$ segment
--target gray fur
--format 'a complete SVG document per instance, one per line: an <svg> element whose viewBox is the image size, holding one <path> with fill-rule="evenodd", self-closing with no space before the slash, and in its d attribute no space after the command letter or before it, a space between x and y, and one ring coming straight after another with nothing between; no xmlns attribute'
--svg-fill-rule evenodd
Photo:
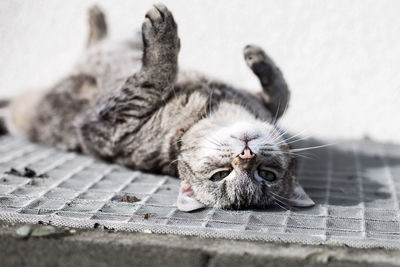
<svg viewBox="0 0 400 267"><path fill-rule="evenodd" d="M237 90L226 84L200 76L190 77L178 71L178 57L180 42L177 32L177 26L171 13L164 5L158 4L148 11L142 27L143 44L128 42L110 48L104 39L107 31L104 16L98 8L91 9L89 47L83 61L79 63L74 74L58 83L39 102L27 133L32 140L67 149L78 150L104 160L121 164L134 169L178 176L191 186L196 200L206 205L225 208L263 207L293 196L296 183L293 175L294 161L283 138L273 123L285 112L289 98L289 91L280 71L262 49L254 46L247 46L244 51L246 62L259 78L264 89L258 96ZM274 166L279 174L279 180L273 183L257 180L255 174L260 164ZM210 180L211 172L220 167L232 169L232 177L216 182ZM243 160L237 157L246 146L250 146L258 154L253 160Z"/></svg>

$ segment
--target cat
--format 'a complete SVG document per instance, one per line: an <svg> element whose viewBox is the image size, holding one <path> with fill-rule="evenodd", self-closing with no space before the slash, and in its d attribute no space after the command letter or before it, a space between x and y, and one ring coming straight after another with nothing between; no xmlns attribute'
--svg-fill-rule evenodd
<svg viewBox="0 0 400 267"><path fill-rule="evenodd" d="M180 45L176 23L171 12L162 4L156 4L146 13L141 32L143 41L132 40L115 44L107 40L107 27L105 15L96 5L89 10L90 31L86 52L70 76L60 81L51 89L40 94L36 92L13 100L11 106L12 114L8 124L9 131L27 136L31 140L73 151L79 151L106 161L120 164L136 170L177 176L182 180L176 206L183 211L191 211L206 207L229 209L264 208L274 204L305 207L315 205L294 177L296 159L276 123L288 106L290 92L281 72L269 56L258 46L249 45L244 48L244 57L247 64L259 79L263 89L257 95L236 89L224 83L200 74L178 71L178 57Z"/></svg>

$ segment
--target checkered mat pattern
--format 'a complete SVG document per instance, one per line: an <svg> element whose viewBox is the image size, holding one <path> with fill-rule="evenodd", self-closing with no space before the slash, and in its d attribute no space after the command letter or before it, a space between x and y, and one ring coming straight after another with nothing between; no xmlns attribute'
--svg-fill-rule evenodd
<svg viewBox="0 0 400 267"><path fill-rule="evenodd" d="M343 142L341 144L314 150L299 157L298 179L317 205L313 208L288 210L277 207L261 210L228 211L209 208L189 213L180 212L176 206L179 180L166 176L152 175L130 170L116 165L110 165L83 155L66 152L32 143L23 139L4 135L0 140L0 220L9 222L36 223L40 221L54 225L84 228L103 227L111 229L127 231L142 231L206 237L289 242L308 244L333 244L357 247L371 247L400 248L399 200L400 180L400 146L375 143L371 141ZM34 177L25 177L12 172L7 174L12 168L23 173L25 166L35 171ZM320 141L308 140L300 146L321 145Z"/></svg>

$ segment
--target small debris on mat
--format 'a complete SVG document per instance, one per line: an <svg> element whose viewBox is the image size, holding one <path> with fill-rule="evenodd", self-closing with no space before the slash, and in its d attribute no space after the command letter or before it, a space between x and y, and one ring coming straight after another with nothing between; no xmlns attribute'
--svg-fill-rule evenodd
<svg viewBox="0 0 400 267"><path fill-rule="evenodd" d="M110 228L106 226L102 226L102 229L105 230L106 230L110 233L115 232L115 228Z"/></svg>
<svg viewBox="0 0 400 267"><path fill-rule="evenodd" d="M9 181L5 178L0 179L3 181L1 182L5 182Z"/></svg>
<svg viewBox="0 0 400 267"><path fill-rule="evenodd" d="M355 179L355 175L348 175L346 178L349 180L351 180Z"/></svg>
<svg viewBox="0 0 400 267"><path fill-rule="evenodd" d="M171 189L172 188L168 187L163 188L168 191L171 190Z"/></svg>
<svg viewBox="0 0 400 267"><path fill-rule="evenodd" d="M145 229L141 231L142 233L151 234L152 234L152 231L149 229Z"/></svg>
<svg viewBox="0 0 400 267"><path fill-rule="evenodd" d="M36 172L32 169L28 167L25 167L24 170L25 173L24 174L25 177L32 178L36 176Z"/></svg>
<svg viewBox="0 0 400 267"><path fill-rule="evenodd" d="M148 213L144 213L146 214L142 214L142 218L147 220L148 218L149 220L150 214Z"/></svg>
<svg viewBox="0 0 400 267"><path fill-rule="evenodd" d="M41 210L42 202L43 201L39 201L38 209L37 210L37 214L39 215Z"/></svg>
<svg viewBox="0 0 400 267"><path fill-rule="evenodd" d="M4 173L6 174L18 176L30 178L36 178L34 177L41 178L48 178L48 175L45 173L40 174L38 175L36 171L31 168L25 166L24 171L20 171L14 168L12 168L8 171Z"/></svg>
<svg viewBox="0 0 400 267"><path fill-rule="evenodd" d="M179 128L180 133L181 132L185 132L185 130L182 126L181 128Z"/></svg>
<svg viewBox="0 0 400 267"><path fill-rule="evenodd" d="M35 183L34 179L33 178L32 180L31 180L26 184L31 186L36 184Z"/></svg>
<svg viewBox="0 0 400 267"><path fill-rule="evenodd" d="M36 177L41 178L49 178L48 174L44 173L41 174Z"/></svg>
<svg viewBox="0 0 400 267"><path fill-rule="evenodd" d="M13 168L12 168L8 171L4 173L7 174L18 176L24 176L21 172Z"/></svg>
<svg viewBox="0 0 400 267"><path fill-rule="evenodd" d="M129 203L136 202L140 201L140 199L133 195L124 194L120 201L121 202L127 202Z"/></svg>
<svg viewBox="0 0 400 267"><path fill-rule="evenodd" d="M309 254L306 258L307 261L315 263L319 263L326 264L330 261L331 257L327 252L317 252Z"/></svg>
<svg viewBox="0 0 400 267"><path fill-rule="evenodd" d="M115 231L115 228L111 228L100 224L99 223L95 223L93 227L95 229L99 229L107 231L110 233Z"/></svg>

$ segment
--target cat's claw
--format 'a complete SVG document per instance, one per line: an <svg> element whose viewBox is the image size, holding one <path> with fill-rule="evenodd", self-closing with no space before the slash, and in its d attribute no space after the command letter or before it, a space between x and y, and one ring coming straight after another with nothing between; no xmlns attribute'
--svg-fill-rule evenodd
<svg viewBox="0 0 400 267"><path fill-rule="evenodd" d="M263 49L257 46L253 45L247 45L244 49L244 57L246 62L249 67L253 69L254 68L256 63L263 62L264 62L269 59Z"/></svg>
<svg viewBox="0 0 400 267"><path fill-rule="evenodd" d="M168 10L166 6L162 4L155 4L146 14L145 19L143 23L142 28L143 39L145 47L148 46L169 46L170 48L177 47L179 48L179 40L177 32L177 26L174 20L172 13Z"/></svg>

